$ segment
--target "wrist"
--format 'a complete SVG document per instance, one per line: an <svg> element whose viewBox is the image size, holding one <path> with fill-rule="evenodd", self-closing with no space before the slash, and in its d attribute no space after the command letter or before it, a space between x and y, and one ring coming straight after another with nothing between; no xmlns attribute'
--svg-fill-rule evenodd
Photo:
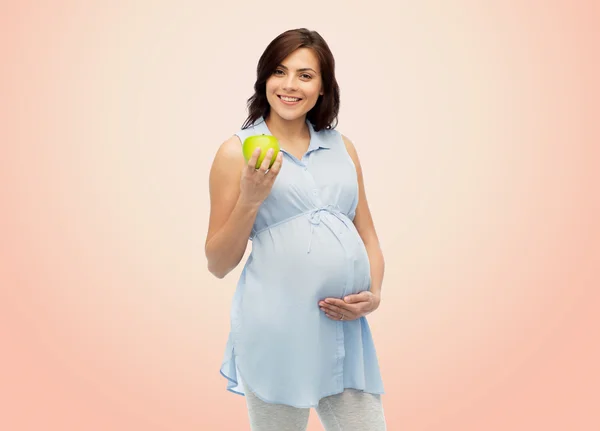
<svg viewBox="0 0 600 431"><path fill-rule="evenodd" d="M258 211L259 207L261 206L262 202L255 202L247 200L241 195L240 195L236 204L245 210L250 211Z"/></svg>

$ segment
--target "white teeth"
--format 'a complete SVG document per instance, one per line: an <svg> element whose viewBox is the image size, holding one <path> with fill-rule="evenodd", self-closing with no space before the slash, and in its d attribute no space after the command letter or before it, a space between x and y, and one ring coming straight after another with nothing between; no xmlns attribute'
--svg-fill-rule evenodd
<svg viewBox="0 0 600 431"><path fill-rule="evenodd" d="M293 98L282 96L280 96L281 99L288 102L293 102L301 100L298 98Z"/></svg>

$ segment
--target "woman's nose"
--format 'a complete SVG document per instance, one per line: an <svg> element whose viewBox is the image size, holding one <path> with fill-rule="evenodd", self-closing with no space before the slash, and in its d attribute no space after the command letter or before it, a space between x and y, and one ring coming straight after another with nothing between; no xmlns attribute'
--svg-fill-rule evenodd
<svg viewBox="0 0 600 431"><path fill-rule="evenodd" d="M286 79L284 83L284 89L287 91L295 90L297 86L297 84L294 76L290 75L286 78Z"/></svg>

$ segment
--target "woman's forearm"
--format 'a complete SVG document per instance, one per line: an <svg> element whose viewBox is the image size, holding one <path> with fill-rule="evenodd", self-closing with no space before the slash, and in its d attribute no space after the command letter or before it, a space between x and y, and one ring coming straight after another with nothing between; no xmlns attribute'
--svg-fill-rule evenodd
<svg viewBox="0 0 600 431"><path fill-rule="evenodd" d="M238 265L244 254L248 244L248 240L260 205L246 203L238 199L236 204L228 220L213 236L207 243L205 247L205 252L208 262L208 270L218 278L223 278Z"/></svg>
<svg viewBox="0 0 600 431"><path fill-rule="evenodd" d="M382 250L378 241L374 240L366 243L365 246L369 259L370 266L371 284L370 290L377 298L379 302L381 299L381 292L385 268L385 262Z"/></svg>

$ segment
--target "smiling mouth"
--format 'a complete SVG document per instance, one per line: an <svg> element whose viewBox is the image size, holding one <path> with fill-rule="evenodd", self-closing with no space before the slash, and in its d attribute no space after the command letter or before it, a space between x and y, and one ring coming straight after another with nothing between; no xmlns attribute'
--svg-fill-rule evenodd
<svg viewBox="0 0 600 431"><path fill-rule="evenodd" d="M281 100L287 103L294 103L298 102L302 100L301 98L291 97L279 95L277 97Z"/></svg>

